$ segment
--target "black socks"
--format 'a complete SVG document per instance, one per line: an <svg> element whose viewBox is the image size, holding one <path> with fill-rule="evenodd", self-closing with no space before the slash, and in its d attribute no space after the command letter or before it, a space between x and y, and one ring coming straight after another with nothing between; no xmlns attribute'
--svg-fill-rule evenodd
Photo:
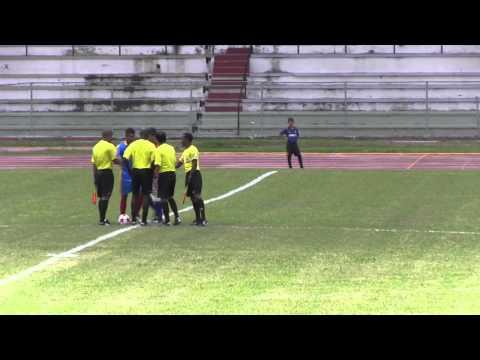
<svg viewBox="0 0 480 360"><path fill-rule="evenodd" d="M168 223L170 221L169 208L169 202L167 200L163 200L162 198L162 204L163 212L165 219L165 223Z"/></svg>
<svg viewBox="0 0 480 360"><path fill-rule="evenodd" d="M150 204L150 196L148 195L143 195L143 201L142 218L142 222L147 224L148 212Z"/></svg>
<svg viewBox="0 0 480 360"><path fill-rule="evenodd" d="M199 209L202 221L206 221L205 210L205 205L203 199L199 199Z"/></svg>
<svg viewBox="0 0 480 360"><path fill-rule="evenodd" d="M98 205L100 218L100 222L106 221L105 220L106 214L108 206L108 200L100 199Z"/></svg>
<svg viewBox="0 0 480 360"><path fill-rule="evenodd" d="M301 154L298 155L298 160L300 164L300 167L303 168L303 162Z"/></svg>
<svg viewBox="0 0 480 360"><path fill-rule="evenodd" d="M175 198L169 198L168 200L168 204L169 202L171 208L174 213L175 218L177 218L179 217L177 205L174 199Z"/></svg>

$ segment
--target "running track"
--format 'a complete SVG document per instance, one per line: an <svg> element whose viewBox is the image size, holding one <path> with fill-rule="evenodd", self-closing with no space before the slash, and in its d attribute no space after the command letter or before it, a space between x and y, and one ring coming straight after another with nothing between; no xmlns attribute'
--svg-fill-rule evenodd
<svg viewBox="0 0 480 360"><path fill-rule="evenodd" d="M462 154L418 154L346 153L323 154L317 153L304 153L305 168L326 169L372 170L480 170L480 153ZM270 169L287 168L286 155L282 153L202 153L200 165L204 168L259 168ZM30 169L87 168L91 167L89 155L41 156L22 156L0 156L0 170L15 169ZM292 157L294 167L298 167L297 159Z"/></svg>

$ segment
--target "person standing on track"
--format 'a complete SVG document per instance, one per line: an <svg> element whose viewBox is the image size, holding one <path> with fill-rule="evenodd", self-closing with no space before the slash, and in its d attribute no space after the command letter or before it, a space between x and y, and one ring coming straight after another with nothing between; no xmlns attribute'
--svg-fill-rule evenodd
<svg viewBox="0 0 480 360"><path fill-rule="evenodd" d="M288 118L288 127L281 131L279 135L287 137L287 157L289 168L292 168L292 161L291 163L292 154L297 157L301 168L303 169L303 163L302 156L300 150L298 146L298 139L300 136L298 128L294 127L295 122L293 118Z"/></svg>
<svg viewBox="0 0 480 360"><path fill-rule="evenodd" d="M157 148L155 153L154 168L154 178L158 177L157 188L157 193L161 201L164 217L163 225L170 226L169 203L175 217L174 225L179 225L181 222L178 212L177 204L174 199L174 194L176 182L176 152L174 147L166 143L166 134L163 132L158 132L156 135L159 146Z"/></svg>
<svg viewBox="0 0 480 360"><path fill-rule="evenodd" d="M127 147L123 155L123 163L132 161L132 167L131 171L133 200L135 204L135 212L132 216L132 224L136 224L138 221L139 202L142 195L143 195L143 204L141 226L146 226L147 224L148 211L150 204L150 196L152 188L152 178L153 176L152 165L154 158L155 147L154 143L155 133L154 129L147 129L141 131L141 139L136 140Z"/></svg>
<svg viewBox="0 0 480 360"><path fill-rule="evenodd" d="M116 158L116 147L112 144L113 130L106 130L102 132L102 138L93 148L91 161L93 165L93 177L98 199L99 197L98 205L100 221L99 219L99 225L107 226L111 224L107 218L106 220L106 214L108 207L108 203L112 193L114 184L114 177L112 169L114 163L119 165L121 161Z"/></svg>
<svg viewBox="0 0 480 360"><path fill-rule="evenodd" d="M199 152L197 148L192 144L193 140L193 135L190 133L184 133L182 137L182 145L185 149L176 165L176 169L184 165L185 171L185 181L186 191L185 195L191 198L192 203L195 213L196 218L192 225L205 226L208 224L205 214L205 205L201 195L202 187L202 177L200 171Z"/></svg>

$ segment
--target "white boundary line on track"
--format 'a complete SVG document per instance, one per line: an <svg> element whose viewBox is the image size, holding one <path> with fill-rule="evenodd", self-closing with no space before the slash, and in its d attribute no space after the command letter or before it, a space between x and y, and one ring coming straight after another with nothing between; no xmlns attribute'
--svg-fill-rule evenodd
<svg viewBox="0 0 480 360"><path fill-rule="evenodd" d="M81 251L94 246L99 243L140 227L139 224L135 226L131 226L108 233L86 243L59 254L54 255L48 259L41 262L36 265L0 280L0 287L8 284L25 278L48 267L62 259L73 256ZM206 204L224 199L249 188L257 184L266 178L278 172L279 171L270 171L258 177L244 185L230 191L222 195L206 200L205 203ZM186 212L194 208L191 206L179 210L179 213Z"/></svg>
<svg viewBox="0 0 480 360"><path fill-rule="evenodd" d="M407 167L408 171L409 170L412 168L420 161L424 158L428 156L430 154L424 154L418 158Z"/></svg>

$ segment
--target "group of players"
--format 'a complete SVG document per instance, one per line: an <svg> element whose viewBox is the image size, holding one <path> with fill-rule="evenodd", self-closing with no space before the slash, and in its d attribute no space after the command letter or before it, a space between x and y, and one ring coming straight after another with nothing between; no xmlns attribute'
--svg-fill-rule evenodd
<svg viewBox="0 0 480 360"><path fill-rule="evenodd" d="M184 151L177 161L175 148L167 143L166 133L150 128L140 131L140 138L136 139L134 129L128 128L125 132L125 140L116 147L112 144L113 134L112 130L106 130L102 132L102 139L93 147L92 154L93 174L96 191L100 220L99 225L111 225L106 216L108 205L114 186L113 164L122 165L120 212L121 216L126 214L128 193L132 193L131 208L131 224L147 225L149 207L153 207L156 215L153 222L170 225L170 217L169 212L171 207L175 218L173 224L178 226L181 222L174 196L176 181L176 170L183 165L185 169L185 184L186 190L184 195L190 197L195 213L195 219L192 225L206 226L205 205L201 195L202 187L202 176L200 172L199 150L192 144L193 138L192 133L184 133L181 140ZM293 118L288 118L288 127L281 131L280 135L287 136L287 157L289 168L292 168L291 156L295 155L298 159L300 167L303 168L303 161L298 145L298 140L300 135ZM140 209L142 209L141 219L139 220Z"/></svg>
<svg viewBox="0 0 480 360"><path fill-rule="evenodd" d="M92 149L93 178L98 199L99 225L110 225L110 221L105 217L114 185L113 164L122 165L120 214L126 214L128 193L132 193L131 206L131 225L147 226L149 207L155 209L155 217L153 221L165 225L170 225L170 207L175 217L173 225L179 225L181 221L174 195L176 180L176 170L184 165L185 173L185 184L186 190L184 195L190 197L195 213L195 219L192 225L206 226L205 205L201 195L202 187L202 176L200 170L199 150L192 144L193 138L192 133L184 133L181 140L184 151L177 160L175 148L167 143L166 133L150 128L140 131L140 138L136 139L134 129L130 128L125 130L125 140L117 147L112 143L113 135L112 130L106 130L102 132L102 138ZM142 211L140 219L140 208Z"/></svg>

